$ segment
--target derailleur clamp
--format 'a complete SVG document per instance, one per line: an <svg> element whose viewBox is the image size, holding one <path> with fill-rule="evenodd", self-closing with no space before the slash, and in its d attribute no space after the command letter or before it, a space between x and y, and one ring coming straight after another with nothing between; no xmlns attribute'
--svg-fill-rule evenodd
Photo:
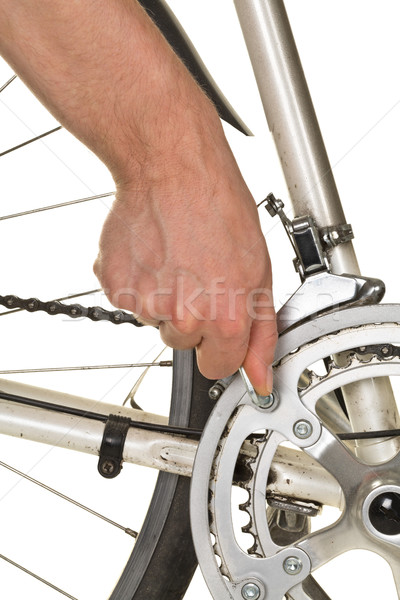
<svg viewBox="0 0 400 600"><path fill-rule="evenodd" d="M317 273L324 272L329 272L330 268L327 250L336 246L342 243L348 242L354 238L353 230L351 225L346 223L322 228L318 228L314 220L311 216L296 217L292 220L289 219L283 210L284 204L281 199L277 199L271 192L265 200L267 210L271 216L279 215L295 252L296 256L294 263L296 271L299 273L303 281L308 277Z"/></svg>

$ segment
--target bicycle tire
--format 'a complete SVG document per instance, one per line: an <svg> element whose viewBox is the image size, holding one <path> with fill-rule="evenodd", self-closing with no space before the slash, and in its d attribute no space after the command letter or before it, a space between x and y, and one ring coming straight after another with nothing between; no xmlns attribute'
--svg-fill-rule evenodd
<svg viewBox="0 0 400 600"><path fill-rule="evenodd" d="M126 566L109 600L182 600L197 566L197 561L191 536L189 512L189 498L190 478L160 472L143 526ZM171 399L170 424L203 428L213 405L207 393L212 383L203 377L198 370L194 352L190 351L174 351L173 362L174 366Z"/></svg>

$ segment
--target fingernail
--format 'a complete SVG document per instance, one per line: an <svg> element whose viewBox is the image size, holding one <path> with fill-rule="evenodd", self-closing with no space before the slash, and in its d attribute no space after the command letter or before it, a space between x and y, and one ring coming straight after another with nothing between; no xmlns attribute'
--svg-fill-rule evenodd
<svg viewBox="0 0 400 600"><path fill-rule="evenodd" d="M271 365L270 364L267 368L266 377L266 381L267 395L271 393L272 393L273 387L273 369Z"/></svg>

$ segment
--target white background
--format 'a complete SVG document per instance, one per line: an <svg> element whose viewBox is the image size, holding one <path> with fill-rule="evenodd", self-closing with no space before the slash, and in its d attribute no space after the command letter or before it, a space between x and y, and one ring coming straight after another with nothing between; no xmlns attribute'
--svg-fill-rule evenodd
<svg viewBox="0 0 400 600"><path fill-rule="evenodd" d="M378 3L367 0L287 1L287 7L348 221L353 225L362 274L383 278L387 286L386 301L394 302L400 298L398 267L400 87L399 2L391 0ZM97 252L97 239L110 203L97 201L87 204L0 222L0 293L48 299L98 287L90 268ZM285 201L287 193L260 104L231 0L170 1L219 86L255 135L247 139L227 125L225 131L253 195L258 202L271 191ZM60 572L54 579L81 599L100 598L84 568L91 564L97 576L113 572L112 557L125 542L118 531L108 544L113 544L107 569L98 568L105 532L95 533L88 524L90 534L79 532L77 515L72 512L73 526L64 524L57 503L36 496L36 490L6 475L0 484L1 553L11 555L26 549L27 555L20 560L47 576L46 568L53 556ZM139 335L128 326L113 328L106 324L80 323L38 315L20 314L1 318L1 368L128 362L155 357L161 346L151 332ZM2 215L112 190L112 179L94 157L64 131L1 159ZM98 481L95 461L79 456L66 464L58 451L0 440L0 458L68 491L73 480L80 500L89 502L134 528L137 515L132 518L131 502L142 494L137 480L128 481L129 466L111 488ZM53 127L54 122L17 80L0 95L0 151ZM29 382L107 401L122 402L136 377L131 371L35 376ZM364 557L354 573L347 556L327 578L333 600L357 597L391 599L395 597L369 565L369 558ZM272 257L277 308L298 285L291 263L292 254L279 225L262 210L261 217ZM34 599L59 598L57 594L35 586L26 593L31 582L0 563L3 597L12 600L28 595ZM197 577L187 596L188 600L210 597L201 579ZM160 410L160 372L150 393L149 410ZM54 550L61 539L69 558L80 548L82 552L72 566ZM33 550L25 540L26 528L33 527ZM107 305L99 294L81 302ZM3 64L0 83L6 81L11 71ZM50 521L52 539L42 533L46 521ZM76 572L82 592L70 582ZM11 520L11 510L17 508L17 520ZM39 514L38 507L44 506L44 516ZM139 468L141 486L144 475Z"/></svg>

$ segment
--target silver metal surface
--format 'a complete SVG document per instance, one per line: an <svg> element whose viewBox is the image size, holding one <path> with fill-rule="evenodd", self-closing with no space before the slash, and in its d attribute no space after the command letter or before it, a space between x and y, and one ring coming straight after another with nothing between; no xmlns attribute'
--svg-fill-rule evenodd
<svg viewBox="0 0 400 600"><path fill-rule="evenodd" d="M107 416L111 414L118 415L131 418L132 420L164 424L168 424L168 418L165 416L114 404L65 393L49 389L0 378L0 390L5 393L41 401L51 404L80 409L84 411L95 412ZM5 406L7 401L1 400Z"/></svg>
<svg viewBox="0 0 400 600"><path fill-rule="evenodd" d="M221 398L208 423L199 446L192 479L192 531L200 565L213 597L219 600L236 599L244 581L253 578L261 582L261 597L270 600L281 600L284 595L294 600L325 598L323 591L308 577L311 572L347 550L361 548L377 553L387 561L392 569L397 592L400 598L400 578L398 572L400 546L392 536L377 535L365 526L365 514L373 491L386 485L398 487L400 483L400 454L379 464L365 464L324 426L315 420L317 403L320 397L331 393L334 389L360 380L400 374L400 358L393 356L389 360L377 355L367 359L354 353L344 366L332 365L327 374L311 376L309 386L299 393L297 385L302 373L321 358L365 345L400 344L400 306L376 306L347 309L336 323L332 315L300 327L302 343L299 347L293 344L299 333L294 331L283 335L278 346L274 381L281 400L275 411L264 413L252 403L245 384L240 377L233 381ZM296 543L283 548L275 543L270 534L265 509L265 492L270 471L277 450L285 440L293 441L293 427L299 419L312 423L313 432L308 440L297 440L297 444L338 482L344 496L342 516L329 527L305 536ZM255 431L259 435L253 442L257 451L249 465L252 475L244 486L250 497L243 506L250 518L245 531L253 536L254 544L247 555L234 533L232 512L226 509L231 505L232 478L242 441ZM299 574L288 575L282 567L289 559L301 561L303 566Z"/></svg>
<svg viewBox="0 0 400 600"><path fill-rule="evenodd" d="M5 435L9 435L79 451L92 454L97 456L101 443L104 428L103 424L60 413L25 406L2 400L0 404L0 432ZM159 433L134 430L129 436L124 456L125 462L134 462L183 475L191 475L194 458L198 445L197 441ZM166 417L126 407L121 407L21 383L0 379L0 389L4 392L88 411L95 411L104 415L117 414L139 421L167 424ZM268 485L269 493L284 496L287 492L289 479L291 492L298 498L309 499L310 486L304 486L304 464L299 462L295 452L288 450L277 455L274 465L274 479ZM318 501L338 507L341 502L340 492L335 481L319 468L317 464L310 460L306 463L308 471L312 476L313 486L311 490L313 495ZM249 444L244 444L240 452L245 456L251 456L253 451Z"/></svg>
<svg viewBox="0 0 400 600"><path fill-rule="evenodd" d="M235 5L252 64L267 120L278 152L294 211L295 216L311 215L319 228L339 226L347 221L345 217L317 119L284 5L283 0L235 0ZM359 267L351 241L331 248L330 255L332 271L339 274L346 273L360 274Z"/></svg>
<svg viewBox="0 0 400 600"><path fill-rule="evenodd" d="M51 367L24 369L1 370L0 375L9 375L25 373L26 374L46 372L59 372L95 370L112 369L125 369L138 368L161 367L172 367L172 361L160 361L158 362L145 362L135 363L115 364L93 365L86 365L63 367Z"/></svg>
<svg viewBox="0 0 400 600"><path fill-rule="evenodd" d="M294 424L293 429L294 433L296 437L302 440L307 439L312 435L313 431L312 426L309 422L304 420L300 420Z"/></svg>
<svg viewBox="0 0 400 600"><path fill-rule="evenodd" d="M277 401L277 394L271 393L270 395L264 396L257 395L257 401L252 400L258 407L264 409L268 409L272 407Z"/></svg>
<svg viewBox="0 0 400 600"><path fill-rule="evenodd" d="M365 380L347 384L342 391L352 429L356 431L368 431L400 428L400 420L398 411L393 405L391 399L391 388L389 379L381 377L377 379ZM383 439L357 441L356 450L359 457L367 462L384 462L393 456L399 449L399 438Z"/></svg>
<svg viewBox="0 0 400 600"><path fill-rule="evenodd" d="M104 433L104 423L90 419L18 404L0 400L0 433L13 436L98 456ZM189 476L192 470L192 466L197 447L197 442L181 436L173 436L161 433L136 429L132 426L128 431L124 446L123 460L129 462L177 474Z"/></svg>
<svg viewBox="0 0 400 600"><path fill-rule="evenodd" d="M285 559L284 564L283 562L283 567L286 573L290 575L295 575L301 572L302 568L302 563L300 559L296 557L292 556Z"/></svg>
<svg viewBox="0 0 400 600"><path fill-rule="evenodd" d="M299 499L305 502L314 502L342 509L344 505L343 492L334 477L309 456L299 450L283 447L279 447L274 455L270 470L267 488L267 496L274 496Z"/></svg>
<svg viewBox="0 0 400 600"><path fill-rule="evenodd" d="M281 334L286 329L310 317L331 309L335 309L342 305L356 303L360 304L377 303L382 299L385 289L384 285L380 280L351 275L337 275L327 272L323 272L307 277L305 280L278 312L277 316L278 330Z"/></svg>
<svg viewBox="0 0 400 600"><path fill-rule="evenodd" d="M235 4L247 46L271 133L276 145L296 216L311 215L319 227L331 226L346 222L306 81L283 2L279 0L235 0Z"/></svg>
<svg viewBox="0 0 400 600"><path fill-rule="evenodd" d="M321 228L321 232L322 238L325 244L329 247L334 247L340 244L350 242L354 237L353 230L351 224L344 223L333 226Z"/></svg>
<svg viewBox="0 0 400 600"><path fill-rule="evenodd" d="M0 467L1 467L10 471L29 482L47 491L72 504L78 508L85 511L115 527L123 531L132 537L136 538L138 534L130 528L120 524L100 513L79 502L55 489L32 477L20 471L8 464L0 461Z"/></svg>
<svg viewBox="0 0 400 600"><path fill-rule="evenodd" d="M258 600L260 596L260 589L258 585L254 583L246 583L242 588L241 592L244 599L245 600Z"/></svg>
<svg viewBox="0 0 400 600"><path fill-rule="evenodd" d="M284 205L282 201L278 199L271 193L267 197L264 202L266 203L265 207L271 216L279 215L279 216L295 252L296 258L294 262L296 270L299 274L302 280L318 272L329 270L329 263L327 255L322 246L322 238L313 218L308 216L295 217L292 221L288 218L283 209Z"/></svg>
<svg viewBox="0 0 400 600"><path fill-rule="evenodd" d="M36 213L54 209L81 203L104 198L112 196L115 196L115 192L110 192L96 195L77 199L60 203L43 207L38 207L38 208L25 211L2 216L0 216L0 221L18 217L25 216Z"/></svg>
<svg viewBox="0 0 400 600"><path fill-rule="evenodd" d="M279 155L295 216L311 215L319 228L339 227L346 221L306 81L284 5L283 0L235 0L235 5L249 53L269 126ZM360 272L352 241L335 246L329 250L331 270L334 274L352 273L359 276ZM382 401L389 415L395 410L395 400L388 380L384 385ZM393 442L381 444L381 459L386 460L393 452ZM363 393L368 395L370 405L375 401L373 386L364 385ZM352 405L356 403L360 393L356 384L351 391L353 396ZM360 456L364 456L364 443L359 445ZM351 400L349 393L346 400Z"/></svg>

